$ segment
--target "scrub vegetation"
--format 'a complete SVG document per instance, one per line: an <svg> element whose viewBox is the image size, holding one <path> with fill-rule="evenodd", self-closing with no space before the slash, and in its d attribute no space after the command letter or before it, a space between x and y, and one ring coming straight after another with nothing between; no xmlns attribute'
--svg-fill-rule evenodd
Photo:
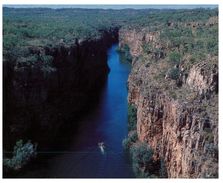
<svg viewBox="0 0 223 183"><path fill-rule="evenodd" d="M20 141L17 141L15 146L14 147L13 154L12 158L4 158L3 161L3 165L5 169L6 167L6 171L9 170L13 170L15 171L20 169L33 159L36 156L37 152L36 153L37 148L37 144L32 144L29 140L27 143L23 143L23 140L18 140Z"/></svg>
<svg viewBox="0 0 223 183"><path fill-rule="evenodd" d="M74 44L76 40L99 39L104 31L109 31L115 28L126 27L134 27L140 29L149 25L151 29L157 29L157 25L162 26L168 24L169 21L174 22L184 22L184 23L198 20L200 21L208 19L209 17L216 16L218 12L217 9L207 10L203 9L185 10L158 10L152 9L136 10L132 9L116 10L88 9L59 9L37 8L25 8L17 9L3 7L3 48L4 60L8 58L14 58L22 56L26 58L30 55L33 56L33 55L28 48L31 46L47 46L52 47L59 43L68 44ZM211 29L199 29L197 34L200 39L196 39L196 44L193 43L192 30L190 29L182 29L178 27L171 29L168 28L162 32L162 38L167 38L171 40L171 44L176 44L180 42L184 42L184 37L187 41L188 49L190 51L203 47L209 50L216 51L217 43L216 45L217 38L212 39L217 31L217 28ZM38 58L32 56L32 61L36 61ZM213 35L208 37L205 35Z"/></svg>
<svg viewBox="0 0 223 183"><path fill-rule="evenodd" d="M153 158L153 150L149 147L147 143L141 142L138 139L137 130L136 132L137 114L137 110L135 106L131 104L128 104L128 131L129 129L128 137L123 140L122 144L124 149L128 152L130 156L132 161L132 165L135 176L139 178L148 178L164 177L167 175L163 173L163 169L166 167L160 162L162 161L155 161Z"/></svg>

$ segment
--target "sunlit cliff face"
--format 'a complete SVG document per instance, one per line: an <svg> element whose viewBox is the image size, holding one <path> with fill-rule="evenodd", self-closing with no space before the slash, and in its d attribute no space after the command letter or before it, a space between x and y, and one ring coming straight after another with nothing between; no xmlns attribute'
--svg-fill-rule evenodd
<svg viewBox="0 0 223 183"><path fill-rule="evenodd" d="M140 30L127 30L125 29L120 31L119 40L120 38L119 46L128 45L130 52L133 57L133 66L128 81L128 90L129 88L128 99L129 103L135 105L137 109L137 131L138 137L141 142L146 142L154 151L154 159L164 159L168 177L182 177L186 178L199 177L214 177L218 176L218 124L217 113L218 95L218 69L217 62L218 58L215 56L211 57L207 55L206 59L193 64L187 62L185 56L185 61L178 65L173 65L173 68L179 69L179 78L175 81L165 75L171 66L168 62L168 54L174 47L170 48L170 43L164 42L160 36L161 30L154 32L150 32L149 29ZM203 26L207 28L216 24L216 22L211 19ZM156 49L160 49L163 52L162 57L157 56ZM145 52L145 44L151 45L150 51ZM191 23L190 25L182 25L189 26L196 25ZM166 70L166 73L160 74ZM214 24L210 25L210 21Z"/></svg>

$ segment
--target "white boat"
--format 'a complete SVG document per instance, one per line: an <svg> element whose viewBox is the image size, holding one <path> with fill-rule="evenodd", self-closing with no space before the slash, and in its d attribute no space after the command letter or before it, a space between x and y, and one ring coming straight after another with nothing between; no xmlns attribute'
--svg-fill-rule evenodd
<svg viewBox="0 0 223 183"><path fill-rule="evenodd" d="M105 148L104 142L100 142L99 144L98 142L98 145L103 155L105 152L104 150Z"/></svg>

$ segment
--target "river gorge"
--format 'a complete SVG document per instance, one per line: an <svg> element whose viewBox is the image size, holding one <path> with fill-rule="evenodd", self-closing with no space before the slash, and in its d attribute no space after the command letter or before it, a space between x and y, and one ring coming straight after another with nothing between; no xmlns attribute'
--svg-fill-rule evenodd
<svg viewBox="0 0 223 183"><path fill-rule="evenodd" d="M27 167L24 171L17 175L19 177L49 177L98 178L122 178L120 177L127 178L134 177L128 155L122 148L122 140L128 135L127 128L127 81L130 70L130 64L126 62L121 62L117 50L119 45L115 44L108 50L108 64L110 72L109 72L108 77L98 99L94 105L94 109L92 109L84 116L79 119L77 129L73 129L73 133L69 132L71 136L69 140L69 144L63 144L68 142L67 141L60 143L56 143L61 146L54 147L54 150L48 151L42 151L38 152L39 158L31 165ZM101 152L98 146L98 142L104 142L105 146L105 153ZM66 137L66 132L62 135Z"/></svg>
<svg viewBox="0 0 223 183"><path fill-rule="evenodd" d="M4 8L3 101L3 178L10 178L150 178L218 178L218 172L218 9L166 10L143 10L125 9L121 10L73 9L22 9Z"/></svg>

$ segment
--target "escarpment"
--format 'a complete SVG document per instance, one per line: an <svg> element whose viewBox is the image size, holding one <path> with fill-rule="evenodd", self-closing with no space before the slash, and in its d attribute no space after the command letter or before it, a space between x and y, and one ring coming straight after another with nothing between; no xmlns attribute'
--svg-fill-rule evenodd
<svg viewBox="0 0 223 183"><path fill-rule="evenodd" d="M18 139L30 139L34 142L37 142L40 149L45 148L55 140L55 138L61 131L63 126L69 126L77 122L71 119L76 119L92 105L95 103L107 77L109 70L107 63L107 50L110 45L118 40L117 30L115 28L109 32L104 32L100 38L88 40L74 40L73 44L67 45L62 42L58 45L44 46L30 46L26 48L27 52L20 57L8 59L4 60L4 76L3 80L4 96L4 122L3 126L4 138L4 149L12 149L12 147Z"/></svg>
<svg viewBox="0 0 223 183"><path fill-rule="evenodd" d="M211 51L207 51L206 55L201 58L192 58L192 55L199 54L196 50L189 52L188 47L189 43L186 40L192 40L191 44L196 45L194 41L200 29L211 31L213 27L217 27L218 23L214 17L200 24L191 22L187 24L170 23L163 25L162 29L156 28L154 32L150 27L139 30L135 29L124 29L120 30L119 41L119 45L123 50L125 45L129 46L129 51L133 58L132 69L128 81L128 102L137 108L137 133L139 141L145 142L151 147L154 152L153 157L155 160L160 159L164 160L168 178L199 178L218 177L218 56ZM182 32L175 34L173 26ZM182 40L182 42L173 42L177 39ZM188 36L184 31L188 30Z"/></svg>

